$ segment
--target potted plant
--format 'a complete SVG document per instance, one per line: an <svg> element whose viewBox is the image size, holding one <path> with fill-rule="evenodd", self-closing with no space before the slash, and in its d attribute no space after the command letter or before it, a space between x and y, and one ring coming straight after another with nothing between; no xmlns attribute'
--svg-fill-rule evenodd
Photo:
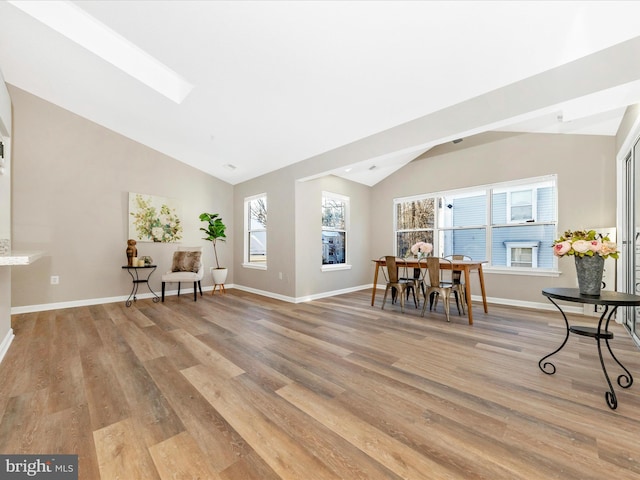
<svg viewBox="0 0 640 480"><path fill-rule="evenodd" d="M199 217L200 221L207 222L207 227L202 227L199 229L206 234L205 240L211 241L213 244L216 267L211 269L214 285L223 285L225 282L228 270L226 267L220 267L216 247L218 241L225 241L226 237L225 233L226 227L218 213L202 213Z"/></svg>

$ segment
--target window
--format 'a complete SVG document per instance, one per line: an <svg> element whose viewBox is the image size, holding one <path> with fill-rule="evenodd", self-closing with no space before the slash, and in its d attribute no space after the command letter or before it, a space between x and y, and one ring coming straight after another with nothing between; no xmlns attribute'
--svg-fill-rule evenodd
<svg viewBox="0 0 640 480"><path fill-rule="evenodd" d="M537 268L539 242L505 242L507 250L507 267L528 267Z"/></svg>
<svg viewBox="0 0 640 480"><path fill-rule="evenodd" d="M322 261L323 269L327 270L336 267L347 267L347 239L349 198L341 195L323 192L322 197Z"/></svg>
<svg viewBox="0 0 640 480"><path fill-rule="evenodd" d="M396 255L403 257L411 246L419 240L434 244L434 255L445 256L452 254L463 254L475 259L488 259L489 266L513 270L520 269L553 269L556 265L551 246L556 237L557 203L556 175L478 187L470 188L394 200Z"/></svg>
<svg viewBox="0 0 640 480"><path fill-rule="evenodd" d="M267 194L256 195L245 199L245 234L244 257L244 266L267 269Z"/></svg>
<svg viewBox="0 0 640 480"><path fill-rule="evenodd" d="M533 197L533 190L521 190L508 192L508 201L509 223L519 223L523 221L532 221L535 217Z"/></svg>
<svg viewBox="0 0 640 480"><path fill-rule="evenodd" d="M407 199L401 202L397 202L395 206L396 241L398 256L404 257L412 245L421 241L433 244L433 240L435 220L435 215L434 198L416 198L414 199Z"/></svg>

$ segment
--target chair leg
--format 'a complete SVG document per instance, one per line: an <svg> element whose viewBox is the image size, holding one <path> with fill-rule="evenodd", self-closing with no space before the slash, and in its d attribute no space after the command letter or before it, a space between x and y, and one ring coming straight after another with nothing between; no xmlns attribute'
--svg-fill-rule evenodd
<svg viewBox="0 0 640 480"><path fill-rule="evenodd" d="M416 289L413 287L411 287L412 292L413 296L414 302L416 309L418 308L418 302L416 296Z"/></svg>
<svg viewBox="0 0 640 480"><path fill-rule="evenodd" d="M381 308L383 311L385 303L387 298L387 293L388 295L389 288L387 287L385 291Z"/></svg>
<svg viewBox="0 0 640 480"><path fill-rule="evenodd" d="M428 303L427 301L426 294L425 297L421 313L421 316L424 317L426 309Z"/></svg>
<svg viewBox="0 0 640 480"><path fill-rule="evenodd" d="M178 291L177 295L180 296L180 288L181 284L182 283L178 282Z"/></svg>
<svg viewBox="0 0 640 480"><path fill-rule="evenodd" d="M445 313L447 322L450 322L450 316L449 318L450 308L449 299L449 295L447 295L443 300Z"/></svg>
<svg viewBox="0 0 640 480"><path fill-rule="evenodd" d="M461 299L459 299L459 293L457 290L453 292L454 294L455 300L459 315L461 315L460 303L459 300L461 301Z"/></svg>
<svg viewBox="0 0 640 480"><path fill-rule="evenodd" d="M165 294L165 282L162 282L162 288L161 301L164 302Z"/></svg>
<svg viewBox="0 0 640 480"><path fill-rule="evenodd" d="M202 295L201 281L196 282L198 283L198 285L201 297L202 297L203 293Z"/></svg>
<svg viewBox="0 0 640 480"><path fill-rule="evenodd" d="M194 295L194 301L197 301L197 282L194 281L193 285Z"/></svg>

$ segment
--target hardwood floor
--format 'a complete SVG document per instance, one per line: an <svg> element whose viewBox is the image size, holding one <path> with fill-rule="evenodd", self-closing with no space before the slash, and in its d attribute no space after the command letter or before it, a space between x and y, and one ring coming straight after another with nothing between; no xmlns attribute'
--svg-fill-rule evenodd
<svg viewBox="0 0 640 480"><path fill-rule="evenodd" d="M559 312L544 312L491 305L486 315L478 305L472 326L453 312L448 324L440 307L424 317L410 305L402 315L398 305L370 307L370 290L299 304L290 304L230 289L226 295L168 297L164 304L141 299L130 308L118 303L13 316L16 337L0 367L0 452L19 454L79 454L79 478L85 480L206 479L242 480L407 479L640 479L640 353L621 326L614 324L613 352L637 376L635 385L625 390L614 384L620 370L605 356L619 401L618 410L611 411L604 402L605 383L593 339L575 336L554 359L558 373L547 376L538 369L538 360L561 344L565 326ZM571 316L572 323L595 324L596 318Z"/></svg>

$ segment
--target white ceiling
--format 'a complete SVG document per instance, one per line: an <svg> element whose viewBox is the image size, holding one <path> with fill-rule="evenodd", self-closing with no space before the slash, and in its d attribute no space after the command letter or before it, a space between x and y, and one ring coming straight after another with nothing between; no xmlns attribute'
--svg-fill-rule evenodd
<svg viewBox="0 0 640 480"><path fill-rule="evenodd" d="M19 9L19 2L0 1L0 6L0 71L11 84L230 183L235 184L365 138L555 68L640 35L640 2L570 2L304 1L77 1L71 3L169 68L194 87L178 104ZM562 101L490 128L502 130L615 135L625 106L640 102L640 83L634 81L593 95ZM367 184L372 185L437 143L453 139L449 137L393 152L328 171ZM606 76L606 65L593 74ZM477 124L476 134L486 127Z"/></svg>

